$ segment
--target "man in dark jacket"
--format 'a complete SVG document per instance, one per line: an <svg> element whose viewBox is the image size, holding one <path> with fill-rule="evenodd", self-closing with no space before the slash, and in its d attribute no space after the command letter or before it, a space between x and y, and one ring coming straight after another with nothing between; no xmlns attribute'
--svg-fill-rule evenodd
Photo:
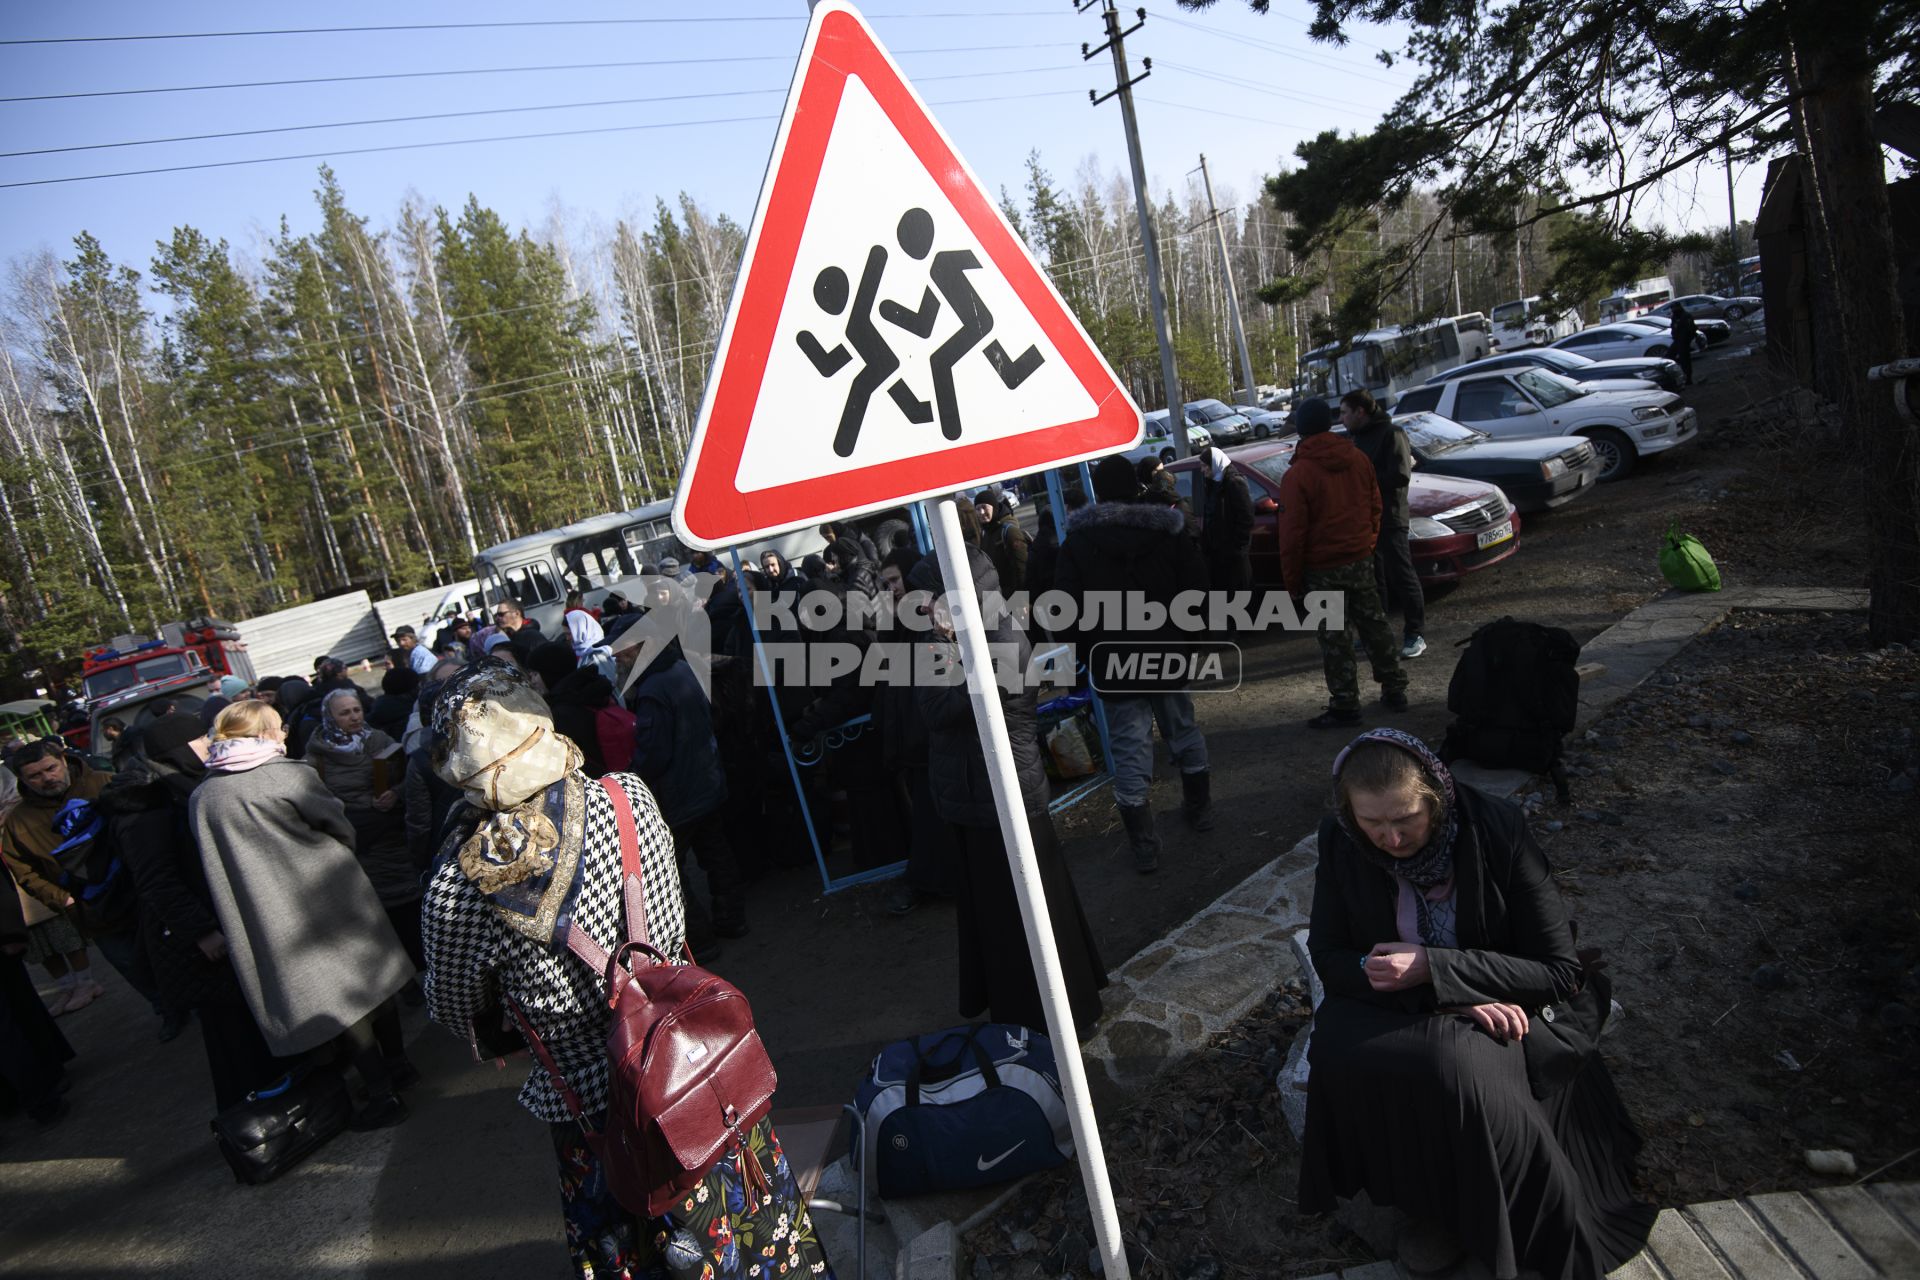
<svg viewBox="0 0 1920 1280"><path fill-rule="evenodd" d="M1375 586L1372 552L1378 538L1380 515L1379 487L1367 459L1347 438L1331 433L1332 413L1325 400L1311 399L1300 405L1296 418L1300 440L1280 486L1279 551L1286 588L1298 599L1310 591L1340 592L1344 598L1344 626L1338 631L1322 626L1318 633L1330 698L1329 708L1306 723L1313 729L1350 725L1360 722L1358 679L1349 631L1357 629L1369 655L1374 677L1382 686L1382 702L1391 710L1407 709L1407 679Z"/></svg>
<svg viewBox="0 0 1920 1280"><path fill-rule="evenodd" d="M1672 310L1670 356L1680 366L1685 386L1693 385L1692 366L1692 356L1697 333L1697 325L1685 306L1676 303Z"/></svg>
<svg viewBox="0 0 1920 1280"><path fill-rule="evenodd" d="M1094 471L1095 503L1071 517L1055 569L1054 588L1074 597L1079 607L1076 658L1087 663L1092 683L1105 702L1113 760L1115 800L1133 851L1135 869L1144 874L1157 870L1159 846L1148 796L1153 770L1153 727L1156 721L1182 779L1184 812L1196 830L1211 829L1210 771L1204 738L1197 726L1184 668L1178 676L1122 674L1125 663L1187 653L1197 637L1181 630L1171 616L1152 634L1119 627L1110 615L1091 616L1090 597L1097 593L1124 599L1135 594L1164 609L1182 592L1202 592L1207 587L1207 569L1178 509L1143 499L1136 472L1124 457L1104 458Z"/></svg>
<svg viewBox="0 0 1920 1280"><path fill-rule="evenodd" d="M1201 525L1200 541L1206 560L1209 584L1214 591L1248 591L1252 585L1250 550L1254 519L1252 499L1246 480L1234 472L1225 452L1216 447L1209 447L1202 452L1197 487L1197 504Z"/></svg>
<svg viewBox="0 0 1920 1280"><path fill-rule="evenodd" d="M1009 597L1026 589L1032 539L1019 524L1016 503L1009 491L982 491L981 504L990 504L991 518L983 521L982 544L996 568L1002 594Z"/></svg>
<svg viewBox="0 0 1920 1280"><path fill-rule="evenodd" d="M1409 537L1410 513L1408 491L1414 464L1409 440L1366 389L1354 389L1341 399L1340 418L1354 444L1372 462L1381 497L1381 522L1374 553L1376 582L1383 609L1397 603L1403 614L1402 659L1421 657L1427 647L1424 637L1424 594L1412 561Z"/></svg>
<svg viewBox="0 0 1920 1280"><path fill-rule="evenodd" d="M749 932L744 905L744 885L727 834L722 811L727 799L725 776L714 732L710 705L676 641L664 647L651 661L629 696L635 719L635 748L631 768L649 785L683 860L690 852L706 876L711 902L711 932L723 938L740 938ZM695 918L698 904L689 893L689 916ZM697 936L697 924L690 920L689 937Z"/></svg>

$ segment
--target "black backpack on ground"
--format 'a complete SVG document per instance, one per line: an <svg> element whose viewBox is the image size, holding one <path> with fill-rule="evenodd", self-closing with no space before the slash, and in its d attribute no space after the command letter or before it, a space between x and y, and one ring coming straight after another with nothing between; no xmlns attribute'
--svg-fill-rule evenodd
<svg viewBox="0 0 1920 1280"><path fill-rule="evenodd" d="M1447 705L1456 718L1447 730L1439 755L1448 763L1464 758L1489 767L1523 769L1552 776L1561 803L1568 799L1568 782L1562 758L1564 736L1573 729L1578 711L1579 676L1575 670L1581 648L1567 630L1503 617L1480 627L1467 643L1450 681Z"/></svg>

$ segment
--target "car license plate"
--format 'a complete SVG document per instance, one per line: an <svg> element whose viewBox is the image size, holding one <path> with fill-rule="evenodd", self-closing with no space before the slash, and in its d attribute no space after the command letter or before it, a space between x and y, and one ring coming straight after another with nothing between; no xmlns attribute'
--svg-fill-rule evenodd
<svg viewBox="0 0 1920 1280"><path fill-rule="evenodd" d="M1477 534L1477 545L1479 549L1484 549L1510 539L1514 534L1511 520Z"/></svg>

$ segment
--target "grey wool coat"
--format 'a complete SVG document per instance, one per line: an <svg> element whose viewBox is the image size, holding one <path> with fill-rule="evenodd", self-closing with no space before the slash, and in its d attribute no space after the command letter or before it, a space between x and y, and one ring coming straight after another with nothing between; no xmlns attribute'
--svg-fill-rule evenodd
<svg viewBox="0 0 1920 1280"><path fill-rule="evenodd" d="M191 797L190 809L211 896L246 1000L274 1054L288 1056L322 1046L398 992L415 973L354 851L354 829L340 800L331 794L311 766L281 757L240 773L211 773Z"/></svg>

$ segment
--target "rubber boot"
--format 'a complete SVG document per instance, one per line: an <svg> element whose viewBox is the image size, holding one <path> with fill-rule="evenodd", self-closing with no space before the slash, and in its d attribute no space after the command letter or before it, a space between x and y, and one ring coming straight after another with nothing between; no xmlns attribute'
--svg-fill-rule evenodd
<svg viewBox="0 0 1920 1280"><path fill-rule="evenodd" d="M1116 805L1127 833L1133 856L1134 869L1141 874L1150 874L1158 870L1160 841L1154 831L1153 815L1150 805L1136 806Z"/></svg>
<svg viewBox="0 0 1920 1280"><path fill-rule="evenodd" d="M1197 831L1209 831L1215 826L1210 790L1210 770L1182 773L1183 799L1183 808L1187 821Z"/></svg>

